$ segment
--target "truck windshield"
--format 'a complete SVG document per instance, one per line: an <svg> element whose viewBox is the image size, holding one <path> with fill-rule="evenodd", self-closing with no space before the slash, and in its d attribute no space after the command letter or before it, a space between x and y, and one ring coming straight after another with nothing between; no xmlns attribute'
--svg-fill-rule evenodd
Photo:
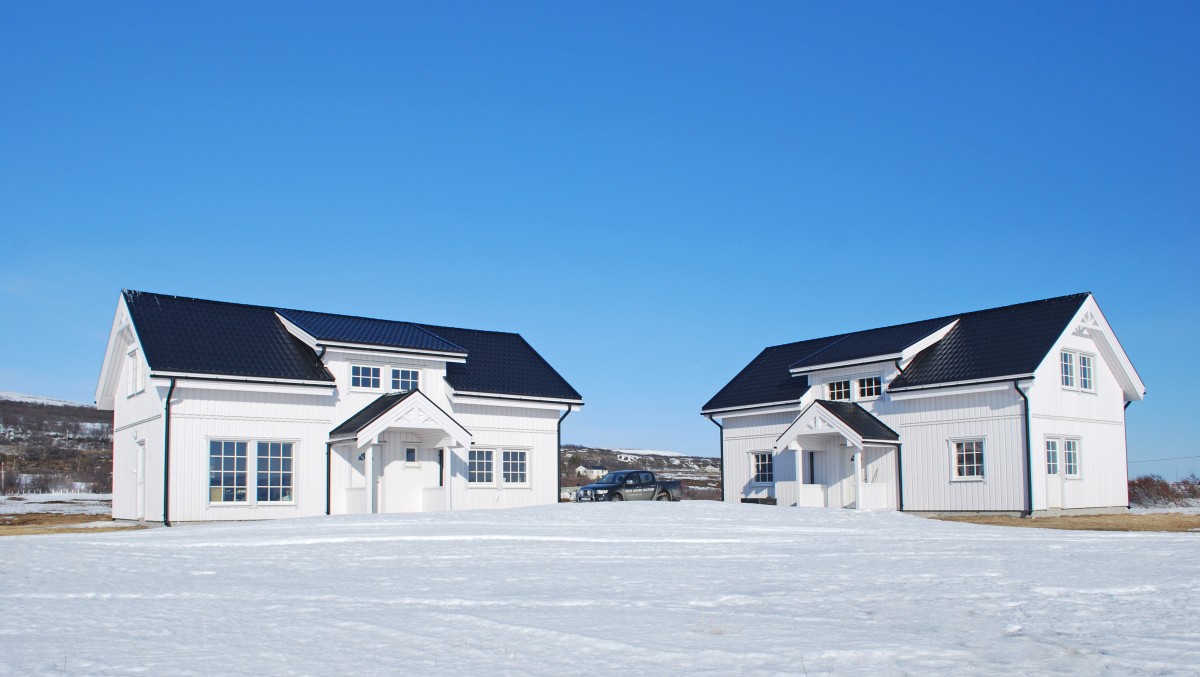
<svg viewBox="0 0 1200 677"><path fill-rule="evenodd" d="M598 484L623 484L625 477L625 473L609 473L599 480Z"/></svg>

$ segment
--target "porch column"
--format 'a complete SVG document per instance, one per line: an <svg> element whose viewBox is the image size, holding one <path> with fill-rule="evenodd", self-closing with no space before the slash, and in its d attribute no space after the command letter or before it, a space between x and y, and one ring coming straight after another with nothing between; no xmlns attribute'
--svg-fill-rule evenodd
<svg viewBox="0 0 1200 677"><path fill-rule="evenodd" d="M382 446L382 441L380 437L376 437L374 442L367 445L364 460L365 488L366 512L369 514L376 512L375 499L376 487L376 483L374 475L374 459L376 448Z"/></svg>
<svg viewBox="0 0 1200 677"><path fill-rule="evenodd" d="M855 509L861 509L862 501L862 488L861 484L862 472L862 460L863 448L858 448L855 452L854 458L855 458L854 470L855 476L854 482L855 486Z"/></svg>

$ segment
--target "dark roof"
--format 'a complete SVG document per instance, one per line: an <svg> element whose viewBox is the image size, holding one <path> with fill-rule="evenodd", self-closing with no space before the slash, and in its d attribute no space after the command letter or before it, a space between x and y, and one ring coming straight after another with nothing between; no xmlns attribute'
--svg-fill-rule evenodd
<svg viewBox="0 0 1200 677"><path fill-rule="evenodd" d="M333 378L310 348L286 330L270 308L155 294L127 290L123 293L146 359L152 370L219 375L333 382Z"/></svg>
<svg viewBox="0 0 1200 677"><path fill-rule="evenodd" d="M889 389L1029 374L1035 371L1062 334L1089 294L1077 294L964 314L958 317L959 323L941 340L920 353L897 379L892 382Z"/></svg>
<svg viewBox="0 0 1200 677"><path fill-rule="evenodd" d="M466 363L448 363L446 379L456 391L575 400L582 400L581 395L539 354L519 334L424 325L420 326L466 349L468 355Z"/></svg>
<svg viewBox="0 0 1200 677"><path fill-rule="evenodd" d="M790 365L792 369L804 367L812 368L822 365L851 361L885 355L897 354L953 321L953 317L922 321L841 335L824 347Z"/></svg>
<svg viewBox="0 0 1200 677"><path fill-rule="evenodd" d="M895 354L953 321L959 322L945 337L917 355L902 375L888 386L893 388L992 378L1031 373L1044 358L1089 294L1082 293L1066 296L817 339L766 348L703 407L703 411L799 400L810 386L806 376L791 376L790 367L810 366Z"/></svg>
<svg viewBox="0 0 1200 677"><path fill-rule="evenodd" d="M403 401L418 391L413 389L412 391L389 393L381 396L369 404L332 430L330 434L330 438L346 435L356 434Z"/></svg>
<svg viewBox="0 0 1200 677"><path fill-rule="evenodd" d="M466 354L466 363L447 363L447 380L455 390L502 395L581 400L581 395L518 334L443 327L179 297L127 290L123 293L151 370L294 380L334 381L312 348L291 334L277 317L276 312L320 340L330 340Z"/></svg>
<svg viewBox="0 0 1200 677"><path fill-rule="evenodd" d="M900 440L898 434L858 404L853 402L817 400L822 406L852 429L864 440L895 441Z"/></svg>
<svg viewBox="0 0 1200 677"><path fill-rule="evenodd" d="M279 314L319 341L330 341L465 354L465 349L432 333L418 325L409 322L385 320L290 309L278 309Z"/></svg>

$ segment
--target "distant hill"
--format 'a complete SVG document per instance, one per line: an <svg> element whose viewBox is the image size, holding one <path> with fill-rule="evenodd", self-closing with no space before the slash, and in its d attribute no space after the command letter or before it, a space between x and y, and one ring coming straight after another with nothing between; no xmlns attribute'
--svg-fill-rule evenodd
<svg viewBox="0 0 1200 677"><path fill-rule="evenodd" d="M673 451L642 449L613 449L589 447L575 444L564 444L562 451L562 463L560 468L564 488L588 483L590 479L576 475L578 466L603 466L609 471L623 469L644 469L653 471L667 480L680 480L684 485L684 499L697 499L720 500L720 460L712 457L690 456Z"/></svg>
<svg viewBox="0 0 1200 677"><path fill-rule="evenodd" d="M91 491L107 494L111 489L111 460L112 412L100 411L89 405L0 390L0 461L3 471L0 481L0 493L66 491Z"/></svg>

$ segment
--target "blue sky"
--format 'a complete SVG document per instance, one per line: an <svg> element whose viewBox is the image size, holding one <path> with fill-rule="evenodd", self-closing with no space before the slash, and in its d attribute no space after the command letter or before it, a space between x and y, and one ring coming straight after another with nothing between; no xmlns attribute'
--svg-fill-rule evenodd
<svg viewBox="0 0 1200 677"><path fill-rule="evenodd" d="M1200 211L1200 7L1195 3L327 3L45 3L0 4L0 354L0 388L90 402L120 288L520 332L585 395L588 405L564 424L566 441L716 454L717 430L697 414L700 406L766 345L1082 291L1093 291L1150 391L1128 411L1130 457L1133 461L1200 455L1189 429L1200 404L1188 370L1198 346L1197 222ZM1200 473L1200 458L1132 465L1132 472Z"/></svg>

